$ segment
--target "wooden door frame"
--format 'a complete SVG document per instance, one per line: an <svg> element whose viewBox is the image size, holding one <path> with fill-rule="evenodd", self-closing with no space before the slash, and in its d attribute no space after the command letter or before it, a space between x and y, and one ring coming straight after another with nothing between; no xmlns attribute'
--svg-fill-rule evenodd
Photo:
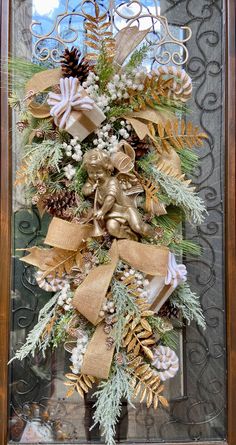
<svg viewBox="0 0 236 445"><path fill-rule="evenodd" d="M225 14L226 24L226 65L225 100L225 126L226 148L225 162L226 166L226 177L225 200L226 207L225 232L226 287L227 309L227 346L228 368L228 401L227 418L228 424L227 445L236 445L236 423L234 417L236 410L236 307L235 288L236 266L236 176L235 172L236 164L236 149L235 138L236 134L235 111L236 52L235 43L235 28L236 24L234 0L225 0L226 8ZM1 119L0 148L1 173L0 182L0 250L1 254L0 267L0 333L1 337L0 346L0 445L7 445L8 427L8 369L7 365L9 350L9 318L11 283L11 184L12 180L11 163L11 143L9 135L10 114L8 107L8 96L7 83L8 77L2 65L2 61L7 59L9 46L10 0L0 0L0 14L1 22L0 27L1 39L0 48L1 54L1 68L0 72L1 88L1 106L0 115ZM198 445L219 445L227 442L198 442Z"/></svg>

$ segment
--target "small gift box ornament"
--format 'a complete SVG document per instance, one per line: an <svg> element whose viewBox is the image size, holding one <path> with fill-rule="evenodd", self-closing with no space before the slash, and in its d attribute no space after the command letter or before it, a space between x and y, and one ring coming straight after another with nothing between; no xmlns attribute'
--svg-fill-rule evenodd
<svg viewBox="0 0 236 445"><path fill-rule="evenodd" d="M157 313L173 292L177 286L186 281L187 277L187 271L185 265L176 263L175 257L173 253L169 252L168 267L167 276L156 276L150 280L146 288L147 296L149 304L151 304L151 310Z"/></svg>
<svg viewBox="0 0 236 445"><path fill-rule="evenodd" d="M48 103L51 108L50 113L54 118L54 122L60 129L64 129L74 137L77 136L80 141L82 141L90 134L97 129L106 118L106 117L102 111L90 97L86 95L85 91L81 86L77 78L69 77L71 78L60 78L60 93L58 94L51 92L49 94Z"/></svg>

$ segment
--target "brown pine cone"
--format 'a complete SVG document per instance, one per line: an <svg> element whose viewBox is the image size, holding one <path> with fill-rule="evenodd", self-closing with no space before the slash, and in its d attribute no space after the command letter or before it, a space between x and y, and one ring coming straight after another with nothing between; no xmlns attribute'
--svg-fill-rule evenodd
<svg viewBox="0 0 236 445"><path fill-rule="evenodd" d="M58 193L48 196L45 200L45 210L50 214L53 216L68 218L72 215L73 211L71 214L70 209L77 206L77 197L74 191L62 191Z"/></svg>
<svg viewBox="0 0 236 445"><path fill-rule="evenodd" d="M167 318L171 319L172 318L179 318L179 309L175 307L168 301L161 307L161 308L158 312L158 316Z"/></svg>
<svg viewBox="0 0 236 445"><path fill-rule="evenodd" d="M61 57L61 66L63 77L77 77L81 84L87 79L90 70L90 66L88 62L84 59L86 58L81 58L81 53L78 48L77 48L73 46L71 49L66 48L63 53Z"/></svg>
<svg viewBox="0 0 236 445"><path fill-rule="evenodd" d="M127 141L128 143L133 147L135 151L136 159L138 159L145 155L149 150L150 146L147 141L146 139L140 140L138 136L134 134L127 139Z"/></svg>

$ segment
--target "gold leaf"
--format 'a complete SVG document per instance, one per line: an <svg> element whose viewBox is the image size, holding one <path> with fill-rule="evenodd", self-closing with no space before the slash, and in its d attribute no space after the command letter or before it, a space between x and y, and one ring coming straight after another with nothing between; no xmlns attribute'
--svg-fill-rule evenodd
<svg viewBox="0 0 236 445"><path fill-rule="evenodd" d="M153 397L152 391L149 390L146 400L146 403L148 409L150 407L152 403Z"/></svg>
<svg viewBox="0 0 236 445"><path fill-rule="evenodd" d="M74 374L70 373L66 373L68 374L64 374L66 375L64 376L70 380L77 381L78 380L78 376Z"/></svg>
<svg viewBox="0 0 236 445"><path fill-rule="evenodd" d="M64 382L64 385L67 386L72 387L73 386L74 388L75 384L72 382Z"/></svg>
<svg viewBox="0 0 236 445"><path fill-rule="evenodd" d="M132 323L131 326L131 330L133 331L139 322L141 320L139 318L135 318Z"/></svg>
<svg viewBox="0 0 236 445"><path fill-rule="evenodd" d="M142 365L135 370L135 374L137 375L141 375L146 372L146 371L150 369L150 365L149 364L145 364L143 365Z"/></svg>
<svg viewBox="0 0 236 445"><path fill-rule="evenodd" d="M85 45L97 50L99 50L99 46L96 44L92 42L88 41L84 41L84 43Z"/></svg>
<svg viewBox="0 0 236 445"><path fill-rule="evenodd" d="M147 389L148 388L144 388L142 391L141 398L140 397L140 402L141 404L144 400L146 395Z"/></svg>
<svg viewBox="0 0 236 445"><path fill-rule="evenodd" d="M169 404L166 398L162 396L159 396L159 400L160 402L164 407L168 407L169 405Z"/></svg>
<svg viewBox="0 0 236 445"><path fill-rule="evenodd" d="M87 375L83 374L83 379L86 385L90 388L92 388L92 386L93 386L91 381Z"/></svg>
<svg viewBox="0 0 236 445"><path fill-rule="evenodd" d="M150 371L151 370L147 371L142 375L142 380L146 381L150 379L153 375L153 371L152 370ZM149 386L149 382L145 382L148 384Z"/></svg>
<svg viewBox="0 0 236 445"><path fill-rule="evenodd" d="M132 339L132 332L129 332L129 333L123 343L123 346L126 347L127 347L127 346L130 342Z"/></svg>
<svg viewBox="0 0 236 445"><path fill-rule="evenodd" d="M79 384L77 382L76 387L76 389L79 394L83 399L84 397L84 393Z"/></svg>
<svg viewBox="0 0 236 445"><path fill-rule="evenodd" d="M141 342L142 344L142 345L146 346L156 344L156 340L154 339L148 338L150 339L145 339Z"/></svg>
<svg viewBox="0 0 236 445"><path fill-rule="evenodd" d="M68 398L72 396L74 392L74 386L73 388L69 388L66 394L66 398Z"/></svg>
<svg viewBox="0 0 236 445"><path fill-rule="evenodd" d="M137 356L139 354L140 350L141 347L139 343L138 342L133 351L134 356Z"/></svg>
<svg viewBox="0 0 236 445"><path fill-rule="evenodd" d="M157 395L154 395L154 399L153 404L155 411L158 407L159 400Z"/></svg>
<svg viewBox="0 0 236 445"><path fill-rule="evenodd" d="M135 346L137 341L135 337L134 337L128 345L127 347L127 351L130 352Z"/></svg>
<svg viewBox="0 0 236 445"><path fill-rule="evenodd" d="M144 329L150 332L152 332L152 329L150 325L146 319L142 318L141 318L140 322Z"/></svg>
<svg viewBox="0 0 236 445"><path fill-rule="evenodd" d="M148 347L144 346L142 346L142 348L147 357L151 360L153 360L154 356L153 358L153 354L152 352Z"/></svg>
<svg viewBox="0 0 236 445"><path fill-rule="evenodd" d="M138 332L137 336L139 339L143 338L145 339L151 336L152 336L152 332L148 331L143 331L139 333Z"/></svg>
<svg viewBox="0 0 236 445"><path fill-rule="evenodd" d="M133 393L133 397L136 398L138 396L142 386L142 384L140 381L135 388L134 392Z"/></svg>
<svg viewBox="0 0 236 445"><path fill-rule="evenodd" d="M154 314L154 312L150 310L145 310L147 311L142 312L142 316L144 317L153 316Z"/></svg>
<svg viewBox="0 0 236 445"><path fill-rule="evenodd" d="M80 378L79 384L83 391L87 393L88 391L88 387L85 382L81 379Z"/></svg>

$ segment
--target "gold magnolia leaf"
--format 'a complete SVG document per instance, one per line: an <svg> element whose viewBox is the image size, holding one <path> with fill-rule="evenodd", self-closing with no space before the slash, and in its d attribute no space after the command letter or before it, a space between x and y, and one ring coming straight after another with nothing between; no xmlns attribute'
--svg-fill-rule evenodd
<svg viewBox="0 0 236 445"><path fill-rule="evenodd" d="M149 390L146 400L146 405L148 409L151 405L153 400L153 394L151 390Z"/></svg>
<svg viewBox="0 0 236 445"><path fill-rule="evenodd" d="M135 388L134 392L133 393L133 397L136 398L139 394L142 387L142 383L140 381Z"/></svg>
<svg viewBox="0 0 236 445"><path fill-rule="evenodd" d="M68 398L72 396L74 392L75 388L74 390L74 386L73 388L69 388L66 394L66 398Z"/></svg>
<svg viewBox="0 0 236 445"><path fill-rule="evenodd" d="M140 322L144 329L150 332L152 332L152 328L146 319L142 318L141 318Z"/></svg>
<svg viewBox="0 0 236 445"><path fill-rule="evenodd" d="M80 386L80 385L77 381L76 388L76 389L79 394L83 399L84 397L84 393Z"/></svg>
<svg viewBox="0 0 236 445"><path fill-rule="evenodd" d="M169 404L166 398L162 396L159 396L159 400L160 402L164 407L168 407L169 405Z"/></svg>
<svg viewBox="0 0 236 445"><path fill-rule="evenodd" d="M147 392L147 388L144 388L142 391L140 401L141 404L144 400Z"/></svg>
<svg viewBox="0 0 236 445"><path fill-rule="evenodd" d="M158 408L159 400L158 396L156 394L154 395L153 406L155 410Z"/></svg>
<svg viewBox="0 0 236 445"><path fill-rule="evenodd" d="M82 379L82 377L79 381L79 384L83 391L87 393L88 391L88 387Z"/></svg>
<svg viewBox="0 0 236 445"><path fill-rule="evenodd" d="M132 332L129 332L123 343L123 346L126 347L127 347L127 346L130 342L132 339Z"/></svg>
<svg viewBox="0 0 236 445"><path fill-rule="evenodd" d="M139 333L138 332L137 336L139 339L146 338L150 338L148 337L152 336L152 332L148 331L143 331Z"/></svg>
<svg viewBox="0 0 236 445"><path fill-rule="evenodd" d="M64 374L66 375L64 376L70 380L77 381L78 380L78 376L74 374L70 373L66 373L68 374Z"/></svg>
<svg viewBox="0 0 236 445"><path fill-rule="evenodd" d="M142 345L147 346L156 344L156 340L152 338L150 338L142 340Z"/></svg>
<svg viewBox="0 0 236 445"><path fill-rule="evenodd" d="M146 356L152 361L153 361L154 357L152 352L148 347L144 346L142 346L142 348Z"/></svg>
<svg viewBox="0 0 236 445"><path fill-rule="evenodd" d="M130 342L127 347L127 352L130 352L135 346L137 341L136 338L133 338Z"/></svg>

